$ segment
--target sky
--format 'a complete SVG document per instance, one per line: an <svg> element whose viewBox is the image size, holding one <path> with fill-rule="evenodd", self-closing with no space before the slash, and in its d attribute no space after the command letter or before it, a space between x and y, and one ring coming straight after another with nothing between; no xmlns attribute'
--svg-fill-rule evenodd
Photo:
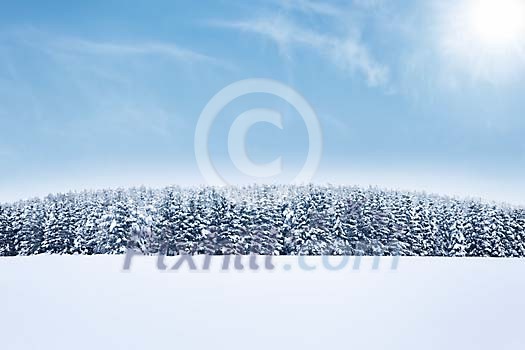
<svg viewBox="0 0 525 350"><path fill-rule="evenodd" d="M220 90L237 81L256 78L271 79L293 88L313 107L321 125L323 137L322 157L313 182L383 187L525 204L525 113L525 14L522 0L403 1L369 0L318 2L309 0L265 1L132 1L46 2L22 0L3 4L0 16L0 202L74 190L137 186L191 185L207 183L197 164L194 149L195 128L205 106ZM238 172L228 151L228 131L238 115L253 108L271 108L282 113L282 129L267 123L255 123L246 134L246 153L254 163L264 164L282 156L283 173L264 181L287 182L299 171L308 154L308 132L300 113L279 96L257 93L233 99L219 114L209 133L208 148L215 167L229 183L247 183L257 181Z"/></svg>

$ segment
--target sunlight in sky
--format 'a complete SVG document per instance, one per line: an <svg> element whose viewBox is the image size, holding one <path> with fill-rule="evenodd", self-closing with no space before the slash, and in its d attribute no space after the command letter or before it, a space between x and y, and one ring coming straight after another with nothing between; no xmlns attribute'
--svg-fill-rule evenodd
<svg viewBox="0 0 525 350"><path fill-rule="evenodd" d="M459 2L452 2L442 8L440 27L442 30L440 35L444 54L448 59L450 64L470 73L473 78L485 80L495 83L513 77L518 69L523 68L525 53L525 0L466 0Z"/></svg>
<svg viewBox="0 0 525 350"><path fill-rule="evenodd" d="M476 38L482 45L493 48L503 48L518 44L524 38L525 30L525 1L521 0L479 0L475 1L470 1L467 8L467 24L472 36Z"/></svg>

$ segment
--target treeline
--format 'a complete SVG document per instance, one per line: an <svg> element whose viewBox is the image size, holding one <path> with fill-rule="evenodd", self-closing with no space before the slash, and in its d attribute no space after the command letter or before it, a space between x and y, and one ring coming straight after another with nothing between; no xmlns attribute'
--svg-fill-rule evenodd
<svg viewBox="0 0 525 350"><path fill-rule="evenodd" d="M0 206L0 256L43 254L122 254L129 248L139 249L146 254L166 253L170 255L186 253L193 254L263 254L286 255L306 254L313 255L389 255L521 257L525 255L525 210L521 208L421 194L351 187L311 186L269 186L181 188L172 187L156 190L144 188L92 191L54 195Z"/></svg>

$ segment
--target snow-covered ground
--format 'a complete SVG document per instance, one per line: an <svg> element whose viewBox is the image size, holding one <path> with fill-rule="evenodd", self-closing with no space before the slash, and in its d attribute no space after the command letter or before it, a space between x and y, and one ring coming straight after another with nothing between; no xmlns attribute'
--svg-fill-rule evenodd
<svg viewBox="0 0 525 350"><path fill-rule="evenodd" d="M273 348L306 349L350 348L357 349L524 349L523 318L525 314L525 260L514 259L466 258L401 258L397 270L390 269L390 259L384 259L377 270L372 270L372 258L364 258L359 271L350 267L337 271L323 270L321 257L308 257L307 264L319 266L315 271L299 270L296 257L281 257L274 259L277 268L272 271L221 271L217 267L207 271L190 272L185 269L175 272L157 271L154 257L134 258L129 272L122 271L124 256L31 256L0 259L0 297L2 301L2 315L0 319L1 349L152 349L158 347L173 349L269 349Z"/></svg>

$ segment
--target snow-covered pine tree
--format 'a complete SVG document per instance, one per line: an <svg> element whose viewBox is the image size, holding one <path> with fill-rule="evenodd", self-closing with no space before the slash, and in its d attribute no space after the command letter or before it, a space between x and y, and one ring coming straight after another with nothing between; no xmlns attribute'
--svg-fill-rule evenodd
<svg viewBox="0 0 525 350"><path fill-rule="evenodd" d="M448 232L450 236L449 245L447 250L448 252L448 256L455 256L462 257L467 254L467 249L466 240L464 235L465 225L462 217L458 217L455 221L452 222Z"/></svg>
<svg viewBox="0 0 525 350"><path fill-rule="evenodd" d="M525 257L525 209L518 209L510 212L509 215L511 220L510 225L515 234L515 239L509 244L513 247L511 248L516 251L520 257Z"/></svg>
<svg viewBox="0 0 525 350"><path fill-rule="evenodd" d="M391 240L397 241L403 255L502 256L525 256L525 209L509 206L488 204L473 200L461 200L423 194L345 187L319 186L250 186L243 188L192 188L109 190L50 196L41 200L31 200L0 206L0 255L48 253L63 254L107 254L123 252L128 245L146 252L157 253L161 242L170 241L170 255L185 252L193 254L204 253L218 254L255 252L266 254L348 254L346 246L360 245L351 249L350 254L375 254L379 250L386 254L392 254L389 245Z"/></svg>
<svg viewBox="0 0 525 350"><path fill-rule="evenodd" d="M327 248L323 239L323 233L324 223L319 211L319 207L324 207L319 202L319 196L317 196L312 186L308 186L299 192L299 198L294 211L295 215L292 224L292 243L296 246L295 250L295 254L308 255L322 255Z"/></svg>
<svg viewBox="0 0 525 350"><path fill-rule="evenodd" d="M0 256L9 256L16 255L16 251L14 247L14 238L15 232L13 232L12 221L13 223L13 214L14 212L11 206L4 205L0 205Z"/></svg>
<svg viewBox="0 0 525 350"><path fill-rule="evenodd" d="M104 210L100 201L100 194L96 192L84 192L78 202L80 209L77 213L77 220L75 221L73 247L72 249L74 253L89 255L95 254L100 238L100 228L98 227L98 223L103 214Z"/></svg>
<svg viewBox="0 0 525 350"><path fill-rule="evenodd" d="M209 225L206 229L212 234L209 237L209 243L213 246L214 254L235 254L235 246L238 236L233 233L231 229L233 225L233 215L232 204L223 194L216 190L212 190L209 197L206 211L209 221Z"/></svg>
<svg viewBox="0 0 525 350"><path fill-rule="evenodd" d="M24 203L16 203L10 206L9 215L9 221L7 227L7 235L6 239L9 245L6 255L11 256L20 255L19 245L20 239L20 233L24 219L23 214L25 207Z"/></svg>
<svg viewBox="0 0 525 350"><path fill-rule="evenodd" d="M349 214L349 210L342 198L338 198L330 209L330 214L329 218L330 230L334 236L328 254L335 255L349 255L353 253L352 238L356 236L357 221Z"/></svg>
<svg viewBox="0 0 525 350"><path fill-rule="evenodd" d="M15 247L19 255L30 255L39 253L41 249L41 245L43 237L43 222L44 214L42 200L34 199L29 201L27 205L23 209L20 219L20 227L16 235L15 242Z"/></svg>
<svg viewBox="0 0 525 350"><path fill-rule="evenodd" d="M184 251L190 254L219 254L214 235L210 233L212 209L211 208L211 199L206 190L200 189L200 190L188 193L184 201L183 209L181 219L182 228L178 240L185 243Z"/></svg>
<svg viewBox="0 0 525 350"><path fill-rule="evenodd" d="M422 240L422 250L421 255L425 256L434 255L435 235L435 225L432 224L432 214L429 209L432 204L427 201L425 196L420 196L418 203L418 207L420 208L420 224Z"/></svg>
<svg viewBox="0 0 525 350"><path fill-rule="evenodd" d="M487 222L485 214L489 209L481 205L480 203L471 201L468 205L466 211L466 221L464 233L467 247L466 250L467 256L491 256L492 250L489 242L491 233L488 220Z"/></svg>
<svg viewBox="0 0 525 350"><path fill-rule="evenodd" d="M285 246L284 231L284 227L285 219L283 215L285 210L281 205L278 192L275 186L262 186L257 190L250 206L250 214L251 218L248 225L248 231L251 236L250 243L250 252L260 251L264 255L280 255Z"/></svg>
<svg viewBox="0 0 525 350"><path fill-rule="evenodd" d="M432 209L435 213L432 217L432 224L435 225L436 234L434 238L434 256L448 256L448 248L451 243L450 229L454 224L457 217L456 211L453 201L440 201L437 203L433 203L431 211Z"/></svg>
<svg viewBox="0 0 525 350"><path fill-rule="evenodd" d="M108 212L102 217L99 223L99 227L101 228L101 239L96 250L98 254L116 254L125 253L131 241L132 233L132 228L135 221L131 214L130 205L123 190L117 190L112 205L108 208Z"/></svg>
<svg viewBox="0 0 525 350"><path fill-rule="evenodd" d="M72 220L68 200L65 195L60 195L58 196L51 196L47 197L46 202L47 202L43 225L43 238L41 246L41 252L53 254L72 254L74 243L74 234L72 231L71 222Z"/></svg>
<svg viewBox="0 0 525 350"><path fill-rule="evenodd" d="M488 232L485 233L485 235L490 242L491 248L491 256L496 257L505 257L505 243L507 239L513 235L511 227L505 227L505 216L503 212L498 208L496 206L492 206L489 211L485 221L488 227Z"/></svg>

